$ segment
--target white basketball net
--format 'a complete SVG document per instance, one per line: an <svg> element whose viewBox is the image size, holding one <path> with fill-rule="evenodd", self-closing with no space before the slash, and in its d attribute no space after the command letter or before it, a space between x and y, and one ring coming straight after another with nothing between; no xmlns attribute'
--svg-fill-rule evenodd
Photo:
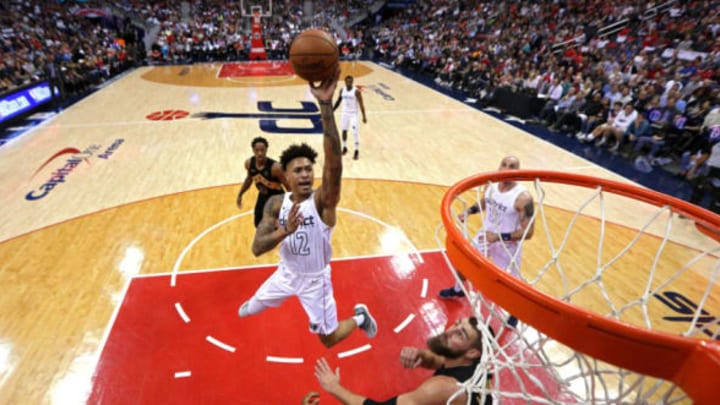
<svg viewBox="0 0 720 405"><path fill-rule="evenodd" d="M676 280L696 271L701 263L707 285L703 293L694 297L697 306L692 313L686 313L686 329L673 332L690 337L720 339L720 317L713 317L703 310L714 288L714 300L718 299L716 282L720 271L719 249L715 243L711 248L690 252L683 265L671 272L659 270L664 257L663 252L672 241L670 237L674 224L684 220L673 214L670 207L657 207L641 203L652 208L644 223L617 253L608 258L604 253L609 223L605 218L606 192L599 186L595 189L585 189L589 195L572 216L560 239L548 224L553 208L545 205L546 193L541 180L534 180L536 209L533 218L536 236L530 241L520 240L526 250L545 251L546 260L542 265L523 263L522 278L529 286L548 292L542 283L562 283L553 295L561 300L627 323L627 315L632 314L643 323L628 322L649 329L661 329L657 317L651 317L649 307L658 305L656 294L661 295ZM483 405L486 396L492 396L495 404L522 403L562 404L567 403L597 403L602 404L649 403L668 404L691 401L684 392L674 384L613 366L578 352L539 332L521 321L514 330L507 325L508 313L477 291L465 290L484 336L483 357L473 377L460 386L454 398L465 393L479 396ZM579 254L568 250L578 247L570 242L579 236L573 231L578 221L587 220L586 208L596 204L601 215L595 217L599 231L595 255L596 270L590 269L590 276L580 282L571 283L570 267L564 266L567 254ZM656 251L644 253L650 261L632 269L636 281L643 284L634 298L619 302L606 285L626 254L638 248L638 242L648 238L648 228L664 230L651 236L656 240ZM452 206L454 218L470 205L459 195ZM469 223L456 221L470 244ZM592 309L582 299L589 290L595 291ZM479 202L481 191L478 187L475 192ZM495 338L490 334L489 325L495 331ZM544 236L544 241L537 241L539 233ZM579 252L587 258L592 252ZM444 241L440 240L438 227L438 243L444 246ZM454 270L447 257L447 264ZM576 189L581 187L563 186Z"/></svg>

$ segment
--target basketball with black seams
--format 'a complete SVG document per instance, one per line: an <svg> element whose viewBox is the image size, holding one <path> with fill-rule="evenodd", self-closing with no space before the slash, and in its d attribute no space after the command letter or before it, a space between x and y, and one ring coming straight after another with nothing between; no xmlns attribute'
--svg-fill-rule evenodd
<svg viewBox="0 0 720 405"><path fill-rule="evenodd" d="M312 82L318 82L333 76L336 72L339 62L339 53L338 48L334 39L330 34L322 30L316 29L310 29L302 32L295 37L290 45L289 56L289 60L292 67L296 74L303 79Z"/></svg>

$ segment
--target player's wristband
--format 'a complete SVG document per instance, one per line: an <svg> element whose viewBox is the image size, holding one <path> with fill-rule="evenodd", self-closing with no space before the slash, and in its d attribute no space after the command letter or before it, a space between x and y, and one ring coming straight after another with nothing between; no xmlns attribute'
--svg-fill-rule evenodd
<svg viewBox="0 0 720 405"><path fill-rule="evenodd" d="M504 241L511 241L512 239L512 234L510 233L500 233L500 238Z"/></svg>
<svg viewBox="0 0 720 405"><path fill-rule="evenodd" d="M320 100L318 103L321 105L332 105L332 102L330 101L326 101Z"/></svg>

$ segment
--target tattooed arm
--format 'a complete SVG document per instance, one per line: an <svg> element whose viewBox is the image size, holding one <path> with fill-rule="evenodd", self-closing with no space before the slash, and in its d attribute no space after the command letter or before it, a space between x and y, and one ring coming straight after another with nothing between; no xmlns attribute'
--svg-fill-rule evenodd
<svg viewBox="0 0 720 405"><path fill-rule="evenodd" d="M534 214L534 202L529 192L523 191L517 198L515 204L515 209L520 213L520 227L511 234L513 240L521 240L527 228L527 234L524 239L528 240L531 239L534 233L534 222L533 218Z"/></svg>
<svg viewBox="0 0 720 405"><path fill-rule="evenodd" d="M279 213L283 200L283 194L271 196L265 205L262 218L256 230L252 246L252 252L257 257L277 246L290 232L287 226L280 227L278 220Z"/></svg>
<svg viewBox="0 0 720 405"><path fill-rule="evenodd" d="M320 106L323 131L324 162L323 169L322 183L319 189L315 194L315 202L319 213L324 223L330 226L336 225L336 207L339 203L340 197L342 170L341 144L338 129L334 117L332 105L332 98L340 73L339 67L335 76L326 80L318 87L311 87L311 91L317 99Z"/></svg>

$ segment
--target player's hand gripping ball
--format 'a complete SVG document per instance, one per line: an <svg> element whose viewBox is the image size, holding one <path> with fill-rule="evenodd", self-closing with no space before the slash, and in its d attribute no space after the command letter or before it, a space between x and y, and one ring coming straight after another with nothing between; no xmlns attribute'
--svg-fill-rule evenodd
<svg viewBox="0 0 720 405"><path fill-rule="evenodd" d="M338 48L332 36L326 32L318 29L310 29L300 33L296 36L291 44L289 52L289 61L296 74L303 79L312 82L320 82L332 76L336 73L339 62L339 53Z"/></svg>

